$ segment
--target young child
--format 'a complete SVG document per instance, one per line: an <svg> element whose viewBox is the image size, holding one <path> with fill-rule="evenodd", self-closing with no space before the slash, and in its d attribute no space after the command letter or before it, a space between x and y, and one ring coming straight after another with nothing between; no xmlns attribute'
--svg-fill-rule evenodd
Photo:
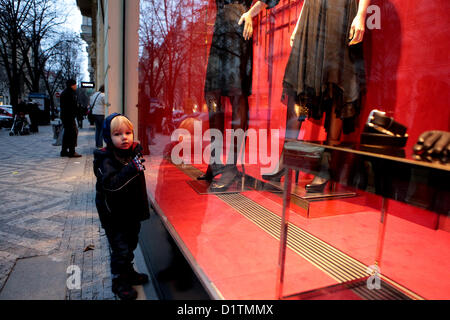
<svg viewBox="0 0 450 320"><path fill-rule="evenodd" d="M134 256L133 252L137 246L141 220L149 219L150 211L146 188L143 161L141 153L142 148L138 143L134 142L133 125L124 115L113 113L105 119L103 129L103 138L107 145L104 149L94 150L94 172L97 178L96 189L96 204L101 224L104 229L112 251L111 257L112 291L122 299L127 300L136 299L137 293L131 286L148 283L148 276L135 271L132 263Z"/></svg>

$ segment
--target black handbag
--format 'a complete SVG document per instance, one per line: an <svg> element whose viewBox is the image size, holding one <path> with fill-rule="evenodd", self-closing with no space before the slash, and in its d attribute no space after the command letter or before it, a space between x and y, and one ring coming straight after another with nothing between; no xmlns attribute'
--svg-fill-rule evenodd
<svg viewBox="0 0 450 320"><path fill-rule="evenodd" d="M87 112L88 121L91 123L93 123L95 119L94 118L94 117L92 113L94 107L97 100L97 99L101 93L98 93L91 107L90 105Z"/></svg>

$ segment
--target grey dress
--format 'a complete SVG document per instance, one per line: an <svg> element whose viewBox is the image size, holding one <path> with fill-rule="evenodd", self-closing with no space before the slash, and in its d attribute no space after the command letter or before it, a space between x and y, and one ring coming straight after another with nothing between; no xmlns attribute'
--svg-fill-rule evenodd
<svg viewBox="0 0 450 320"><path fill-rule="evenodd" d="M310 117L320 119L324 112L327 113L326 128L328 128L330 111L334 100L336 103L336 115L344 121L344 133L354 132L354 119L360 113L361 96L365 90L365 76L362 44L348 46L350 28L358 9L358 0L305 0L303 10L289 59L287 64L283 81L283 97L290 95L294 96L297 102L306 106Z"/></svg>
<svg viewBox="0 0 450 320"><path fill-rule="evenodd" d="M212 41L208 61L204 93L217 93L223 96L237 96L241 95L248 96L251 94L252 78L253 44L251 40L244 40L243 35L244 24L238 25L239 20L243 13L250 9L253 0L216 0L217 11ZM278 4L279 0L260 0L271 8Z"/></svg>

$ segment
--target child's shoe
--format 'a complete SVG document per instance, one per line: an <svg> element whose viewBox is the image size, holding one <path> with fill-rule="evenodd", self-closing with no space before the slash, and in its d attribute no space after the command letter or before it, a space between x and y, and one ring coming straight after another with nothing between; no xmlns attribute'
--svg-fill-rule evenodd
<svg viewBox="0 0 450 320"><path fill-rule="evenodd" d="M148 283L149 279L147 275L142 273L138 273L137 271L133 270L133 271L128 274L127 273L128 283L130 283L132 285L142 285Z"/></svg>
<svg viewBox="0 0 450 320"><path fill-rule="evenodd" d="M134 289L126 278L122 277L119 277L112 280L112 292L116 294L121 300L135 300L137 297L137 293L135 289Z"/></svg>

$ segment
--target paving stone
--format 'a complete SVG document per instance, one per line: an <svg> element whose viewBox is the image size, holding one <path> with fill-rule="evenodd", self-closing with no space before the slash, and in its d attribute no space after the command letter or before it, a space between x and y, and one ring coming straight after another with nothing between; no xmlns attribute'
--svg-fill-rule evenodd
<svg viewBox="0 0 450 320"><path fill-rule="evenodd" d="M0 292L4 286L17 260L26 257L48 255L55 261L63 261L66 266L76 265L81 269L81 290L65 290L65 298L70 300L93 299L116 299L112 293L109 266L109 247L99 223L95 206L95 179L92 169L92 153L94 146L94 128L86 125L79 133L77 152L83 154L83 158L77 159L63 158L59 157L60 147L53 147L52 130L50 126L39 126L39 133L27 136L10 137L7 130L0 130L0 159L3 163L0 169ZM83 253L86 244L95 244L94 250ZM65 289L66 284L62 282L62 288ZM67 279L68 273L62 278Z"/></svg>

